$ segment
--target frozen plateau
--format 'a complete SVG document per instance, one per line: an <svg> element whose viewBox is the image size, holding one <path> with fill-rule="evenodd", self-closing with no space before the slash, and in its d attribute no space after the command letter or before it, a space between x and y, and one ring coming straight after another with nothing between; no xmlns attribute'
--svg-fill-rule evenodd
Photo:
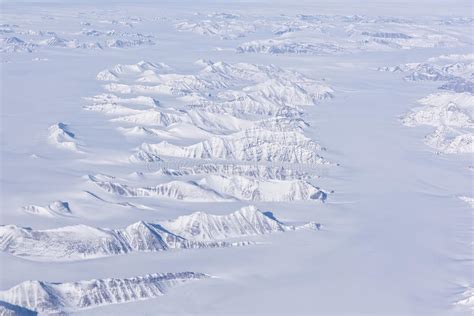
<svg viewBox="0 0 474 316"><path fill-rule="evenodd" d="M304 0L296 1L178 0L0 0L0 137L0 315L212 315L219 316L286 315L462 316L474 314L474 158L474 6L469 0Z"/></svg>

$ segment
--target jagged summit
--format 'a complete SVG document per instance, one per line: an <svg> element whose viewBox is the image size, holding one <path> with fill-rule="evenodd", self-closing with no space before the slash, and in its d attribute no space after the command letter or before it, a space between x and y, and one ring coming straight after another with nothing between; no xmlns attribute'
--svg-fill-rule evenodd
<svg viewBox="0 0 474 316"><path fill-rule="evenodd" d="M197 159L222 159L242 161L250 161L257 162L261 161L294 163L309 164L324 164L328 162L319 155L318 151L323 148L302 134L297 132L272 132L261 129L252 129L232 134L228 136L214 137L196 144L188 146L179 146L171 144L165 141L157 144L143 144L140 151L160 156L166 156Z"/></svg>
<svg viewBox="0 0 474 316"><path fill-rule="evenodd" d="M54 313L64 313L99 306L122 303L154 298L165 294L168 289L177 285L194 280L201 280L209 277L209 275L193 272L180 272L176 273L158 273L135 277L124 278L95 279L87 281L81 281L65 283L57 283L38 281L25 281L7 290L0 292L0 299L11 304L41 313L49 314Z"/></svg>
<svg viewBox="0 0 474 316"><path fill-rule="evenodd" d="M177 219L154 223L139 221L121 229L98 228L85 225L77 225L45 230L34 230L30 228L24 228L13 225L0 226L0 250L26 259L44 261L71 261L89 259L135 252L155 252L173 249L230 247L249 244L245 241L233 243L224 240L230 238L241 238L258 235L294 230L298 228L312 228L304 225L298 226L286 225L272 216L263 213L253 206L247 206L227 215L216 215L200 212L178 217Z"/></svg>
<svg viewBox="0 0 474 316"><path fill-rule="evenodd" d="M254 206L247 206L227 215L215 215L202 212L196 212L189 215L181 216L174 220L162 223L163 226L172 231L179 232L180 235L187 238L205 241L256 235L264 234L282 231L292 230L293 228L267 216L261 212Z"/></svg>
<svg viewBox="0 0 474 316"><path fill-rule="evenodd" d="M161 175L179 177L194 175L210 175L243 176L253 178L282 180L299 179L308 179L312 177L308 172L295 170L290 168L281 167L275 167L256 164L225 164L208 163L190 167L181 167L176 169L170 168L161 168L154 173L156 175Z"/></svg>
<svg viewBox="0 0 474 316"><path fill-rule="evenodd" d="M154 186L144 187L137 187L110 181L104 181L94 176L89 176L89 178L92 182L103 190L120 196L133 197L153 197L174 200L190 201L195 202L218 201L229 201L231 198L221 194L215 190L203 187L193 181L182 181L176 180Z"/></svg>
<svg viewBox="0 0 474 316"><path fill-rule="evenodd" d="M209 175L199 181L200 185L216 190L222 193L236 198L240 200L257 201L283 201L306 200L318 200L324 202L327 197L326 193L308 182L301 180L264 180L249 178L241 176L235 176Z"/></svg>

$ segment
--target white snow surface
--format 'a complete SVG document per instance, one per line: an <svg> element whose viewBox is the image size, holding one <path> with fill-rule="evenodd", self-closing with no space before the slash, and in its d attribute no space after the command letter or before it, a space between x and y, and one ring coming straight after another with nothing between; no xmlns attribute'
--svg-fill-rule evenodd
<svg viewBox="0 0 474 316"><path fill-rule="evenodd" d="M234 1L179 1L3 0L0 27L0 95L0 315L378 315L471 315L473 311L472 226L474 130L474 70L472 1L406 0Z"/></svg>

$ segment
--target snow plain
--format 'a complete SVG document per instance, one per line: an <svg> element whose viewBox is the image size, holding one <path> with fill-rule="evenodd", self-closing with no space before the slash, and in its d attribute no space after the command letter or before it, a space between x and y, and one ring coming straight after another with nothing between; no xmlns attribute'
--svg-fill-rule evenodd
<svg viewBox="0 0 474 316"><path fill-rule="evenodd" d="M29 315L37 312L94 315L471 315L474 307L472 254L473 146L473 5L468 1L316 1L198 1L111 1L2 1L1 34L1 148L0 315Z"/></svg>

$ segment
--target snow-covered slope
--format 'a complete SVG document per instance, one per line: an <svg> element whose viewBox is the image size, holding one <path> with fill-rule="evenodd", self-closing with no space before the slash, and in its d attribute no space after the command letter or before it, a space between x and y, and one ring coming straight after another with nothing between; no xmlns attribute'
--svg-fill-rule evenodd
<svg viewBox="0 0 474 316"><path fill-rule="evenodd" d="M202 16L203 19L197 21L191 20L187 20L181 21L175 24L175 28L179 31L184 32L192 32L197 34L220 38L225 40L229 40L244 37L249 33L255 32L256 27L253 23L249 23L241 20L239 15L224 13L213 13Z"/></svg>
<svg viewBox="0 0 474 316"><path fill-rule="evenodd" d="M153 108L159 106L159 100L146 96L137 96L129 98L125 98L112 94L103 93L90 97L83 98L97 105L100 104L109 104L130 105L141 105Z"/></svg>
<svg viewBox="0 0 474 316"><path fill-rule="evenodd" d="M0 292L0 315L21 313L97 315L368 315L463 315L471 312L472 182L474 69L472 4L468 0L276 1L203 0L167 1L129 0L119 1L3 0L1 4L0 41L1 87L0 152ZM217 277L173 292L166 298L142 301L160 295L165 285L155 285L155 276L134 277L157 271L201 271ZM329 229L316 233L318 220Z"/></svg>
<svg viewBox="0 0 474 316"><path fill-rule="evenodd" d="M33 316L38 314L38 313L23 307L5 302L0 300L0 315L3 316Z"/></svg>
<svg viewBox="0 0 474 316"><path fill-rule="evenodd" d="M208 175L204 178L198 181L185 181L177 180L154 186L144 187L138 187L102 179L95 176L89 176L89 179L100 188L105 191L119 196L128 197L153 197L190 202L202 202L213 201L217 202L237 200L260 201L282 201L305 200L318 200L325 201L327 197L326 193L308 182L301 180L280 180L257 178L252 178L238 175L226 176L217 174L215 175ZM170 171L168 174L173 175Z"/></svg>
<svg viewBox="0 0 474 316"><path fill-rule="evenodd" d="M467 154L474 153L474 134L471 129L465 132L461 130L456 129L443 126L440 126L435 132L426 136L425 141L428 145L434 148L440 152L450 154Z"/></svg>
<svg viewBox="0 0 474 316"><path fill-rule="evenodd" d="M322 148L313 141L302 134L297 132L272 132L261 129L251 129L228 136L218 137L213 137L208 140L186 147L174 145L164 141L157 144L142 144L141 151L157 155L186 158L199 159L224 159L231 160L260 162L258 161L279 162L311 164L323 164L328 162L317 153Z"/></svg>
<svg viewBox="0 0 474 316"><path fill-rule="evenodd" d="M289 39L268 39L266 40L257 40L244 43L237 47L236 51L239 53L256 53L279 54L316 54L314 55L336 53L340 52L344 49L334 44L328 43L321 43L301 41L296 41Z"/></svg>
<svg viewBox="0 0 474 316"><path fill-rule="evenodd" d="M174 200L180 200L192 202L219 201L227 201L231 199L229 197L223 196L216 191L202 187L201 185L191 181L186 182L177 180L151 187L134 187L132 186L110 181L104 181L93 176L89 176L90 180L99 187L105 191L111 193L121 196L130 197L155 197Z"/></svg>
<svg viewBox="0 0 474 316"><path fill-rule="evenodd" d="M424 81L447 82L439 88L445 90L450 90L456 92L472 92L472 76L474 69L474 60L470 54L464 55L449 55L449 58L431 58L424 62L420 63L408 63L395 66L378 68L382 71L400 72L405 74L404 79L408 81Z"/></svg>
<svg viewBox="0 0 474 316"><path fill-rule="evenodd" d="M70 261L90 259L122 254L134 251L156 252L177 248L205 248L224 247L233 245L225 242L213 243L204 243L189 241L165 230L158 224L153 224L142 222L138 222L123 229L116 230L97 228L84 225L68 226L55 229L37 231L12 225L0 227L0 244L2 251L31 260L46 261Z"/></svg>
<svg viewBox="0 0 474 316"><path fill-rule="evenodd" d="M163 63L154 63L146 61L140 61L135 64L116 64L113 68L104 70L98 73L97 80L106 81L119 81L119 78L135 77L140 75L147 74L166 73L171 71L171 67Z"/></svg>
<svg viewBox="0 0 474 316"><path fill-rule="evenodd" d="M209 163L194 166L192 167L181 167L177 169L167 168L161 168L154 173L156 175L162 175L178 177L193 175L213 174L231 176L244 176L253 178L270 179L282 180L299 179L306 179L311 176L306 172L283 167L275 167L260 165L250 165L228 164L215 164Z"/></svg>
<svg viewBox="0 0 474 316"><path fill-rule="evenodd" d="M413 81L434 81L446 82L438 88L444 92L433 93L419 100L423 107L415 108L402 118L402 122L408 126L428 125L435 128L434 132L425 137L425 143L442 153L455 154L470 153L474 152L474 127L472 113L474 109L473 85L472 80L474 65L471 55L451 55L431 58L425 63L412 63L400 65L393 67L385 67L378 69L383 71L407 73L404 80Z"/></svg>
<svg viewBox="0 0 474 316"><path fill-rule="evenodd" d="M461 296L462 298L454 303L455 306L467 311L471 311L471 314L474 309L474 290L472 287L468 287L462 294Z"/></svg>
<svg viewBox="0 0 474 316"><path fill-rule="evenodd" d="M81 260L123 254L136 251L149 252L165 251L170 249L193 248L210 248L246 245L246 241L233 243L220 240L227 238L244 237L293 230L301 228L319 229L319 224L311 223L296 227L284 224L273 217L261 212L252 205L238 210L232 214L221 216L199 212L180 217L174 220L155 223L138 222L121 229L113 229L99 228L83 225L78 225L46 230L34 230L30 228L24 228L13 225L0 226L0 249L4 252L30 260L49 261L68 261Z"/></svg>
<svg viewBox="0 0 474 316"><path fill-rule="evenodd" d="M61 216L68 216L72 213L68 202L56 200L51 203L47 206L30 205L22 207L22 210L27 213L34 215L50 217Z"/></svg>
<svg viewBox="0 0 474 316"><path fill-rule="evenodd" d="M78 310L104 305L124 303L154 298L164 295L168 289L193 280L198 280L210 277L205 274L193 272L179 272L177 273L158 273L141 276L126 278L118 278L98 279L65 283L38 281L25 281L7 290L0 292L0 300L34 311L41 313L49 314L71 312Z"/></svg>
<svg viewBox="0 0 474 316"><path fill-rule="evenodd" d="M147 94L169 95L180 96L186 95L193 92L199 92L203 90L217 89L224 87L222 83L218 81L209 81L201 79L193 75L171 74L154 75L146 75L136 80L145 84L129 84L112 82L104 85L105 89L111 92L123 94L138 94L142 93ZM151 82L154 85L150 85Z"/></svg>
<svg viewBox="0 0 474 316"><path fill-rule="evenodd" d="M426 106L412 110L402 119L404 124L408 126L413 126L426 125L434 127L435 131L426 137L426 143L440 152L449 153L470 153L474 152L474 126L472 118L472 112L474 109L474 99L472 95L468 93L443 92L445 93L434 93L418 101Z"/></svg>
<svg viewBox="0 0 474 316"><path fill-rule="evenodd" d="M318 188L307 182L302 180L261 180L249 178L241 176L234 176L230 177L219 175L210 175L200 181L199 184L204 187L210 188L219 192L236 198L240 200L257 201L283 201L306 200L319 200L324 202L327 198L327 194Z"/></svg>
<svg viewBox="0 0 474 316"><path fill-rule="evenodd" d="M470 113L474 107L473 105L471 108L461 106L453 100L446 104L434 105L429 105L412 112L403 118L403 123L408 126L426 125L435 126L433 127L445 126L463 128L470 128L474 127ZM438 93L437 97L441 97ZM474 98L471 97L473 102Z"/></svg>
<svg viewBox="0 0 474 316"><path fill-rule="evenodd" d="M470 206L472 207L470 208L474 208L474 197L463 196L459 196L459 199L465 202Z"/></svg>
<svg viewBox="0 0 474 316"><path fill-rule="evenodd" d="M49 142L59 148L68 150L76 152L81 152L75 138L75 134L71 132L67 124L61 123L56 123L58 124L51 125L48 130L49 132L49 136L48 138Z"/></svg>
<svg viewBox="0 0 474 316"><path fill-rule="evenodd" d="M13 37L4 38L0 39L0 52L4 53L31 52L39 46L35 44L30 42L26 42L23 40L15 36L11 36Z"/></svg>
<svg viewBox="0 0 474 316"><path fill-rule="evenodd" d="M186 238L195 240L206 241L211 241L223 239L267 234L277 232L283 232L306 227L319 229L320 225L315 223L309 223L305 225L296 227L291 225L287 225L266 214L261 212L255 206L248 206L227 215L216 215L200 212L178 217L177 219L161 223L162 226L171 231L173 231Z"/></svg>

